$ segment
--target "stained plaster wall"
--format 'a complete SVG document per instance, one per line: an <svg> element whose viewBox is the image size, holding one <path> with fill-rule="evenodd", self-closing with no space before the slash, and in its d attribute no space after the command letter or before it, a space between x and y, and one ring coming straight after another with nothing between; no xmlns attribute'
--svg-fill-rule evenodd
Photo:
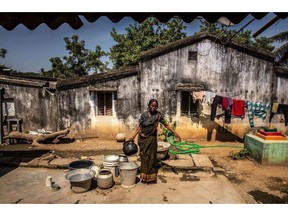
<svg viewBox="0 0 288 216"><path fill-rule="evenodd" d="M64 90L58 92L58 97L59 105L58 103L59 115L59 125L60 129L69 128L77 133L105 138L115 138L116 134L120 132L131 134L137 125L135 119L137 119L139 114L138 101L138 82L136 76L132 76L112 81L81 87ZM94 94L102 88L104 89L107 87L116 87L118 91L114 93L113 102L113 116L100 116L96 115L96 106L94 98L95 98ZM99 89L96 92L95 89Z"/></svg>
<svg viewBox="0 0 288 216"><path fill-rule="evenodd" d="M145 61L141 62L141 71L140 76L141 82L140 86L141 98L141 109L145 109L146 105L150 98L155 98L159 100L159 109L165 113L166 117L172 118L178 124L177 129L182 137L187 140L196 138L219 139L221 130L224 123L224 118L210 122L210 115L201 115L200 118L193 118L181 117L179 112L181 99L180 92L175 91L175 87L177 83L186 83L203 84L206 91L210 91L220 95L230 97L257 102L270 102L271 98L273 63L232 48L212 42L213 41L207 39L200 42ZM241 138L250 128L247 117L243 120L237 119L232 119L231 124L226 126L225 132L231 135L231 139L235 138L229 131ZM188 51L193 51L197 52L197 61L188 60ZM266 124L266 122L255 119L255 125ZM222 113L221 109L217 109L218 113Z"/></svg>
<svg viewBox="0 0 288 216"><path fill-rule="evenodd" d="M57 129L57 125L56 121L57 117L57 106L56 95L42 88L33 87L29 86L20 86L9 84L11 85L1 85L5 91L4 98L13 98L14 102L15 112L15 118L23 119L22 130L24 132L35 131L39 129L42 129L56 131Z"/></svg>
<svg viewBox="0 0 288 216"><path fill-rule="evenodd" d="M288 75L278 74L274 73L273 76L273 83L272 87L273 91L272 100L273 103L288 104L287 90L288 88ZM282 133L288 134L288 130L284 123L284 116L280 114L276 114L278 115L274 115L271 121L272 125L278 129L278 130L284 132Z"/></svg>

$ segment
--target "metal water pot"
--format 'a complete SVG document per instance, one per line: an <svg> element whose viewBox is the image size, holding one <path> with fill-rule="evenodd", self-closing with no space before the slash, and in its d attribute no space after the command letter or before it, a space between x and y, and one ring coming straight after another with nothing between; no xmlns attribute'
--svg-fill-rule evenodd
<svg viewBox="0 0 288 216"><path fill-rule="evenodd" d="M103 169L100 169L98 174L97 177L97 186L102 189L107 189L112 187L114 183L113 179L113 175L110 169L106 168L101 168Z"/></svg>
<svg viewBox="0 0 288 216"><path fill-rule="evenodd" d="M131 140L124 142L123 145L123 149L122 149L124 153L126 156L130 156L138 152L138 148L136 144L135 144L133 140L129 141Z"/></svg>
<svg viewBox="0 0 288 216"><path fill-rule="evenodd" d="M118 155L119 157L119 161L120 163L127 162L128 162L128 157L124 154L120 154Z"/></svg>

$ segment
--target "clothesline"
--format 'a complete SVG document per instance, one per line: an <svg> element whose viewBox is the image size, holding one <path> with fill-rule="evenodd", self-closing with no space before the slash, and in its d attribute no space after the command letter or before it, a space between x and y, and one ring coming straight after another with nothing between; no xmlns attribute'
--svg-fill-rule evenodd
<svg viewBox="0 0 288 216"><path fill-rule="evenodd" d="M279 104L281 106L275 105L279 103L273 103L273 107L271 102L256 102L240 99L233 97L222 96L213 92L205 91L199 91L197 92L195 91L191 93L193 100L201 99L199 100L206 103L211 104L211 120L214 121L218 105L221 105L224 112L225 118L225 123L230 124L231 122L231 117L238 117L243 119L245 116L245 108L247 109L249 122L251 127L254 127L254 123L253 120L254 116L257 116L263 120L267 117L268 110L270 109L270 113L269 124L275 114L284 114L285 118L285 127L288 123L288 105L284 104Z"/></svg>

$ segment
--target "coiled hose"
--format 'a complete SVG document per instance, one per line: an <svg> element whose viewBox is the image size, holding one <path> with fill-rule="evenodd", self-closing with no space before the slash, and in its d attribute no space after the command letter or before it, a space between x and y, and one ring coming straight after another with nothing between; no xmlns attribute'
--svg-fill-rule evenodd
<svg viewBox="0 0 288 216"><path fill-rule="evenodd" d="M169 149L169 153L174 154L172 155L181 154L197 154L200 152L200 148L212 148L221 147L240 148L244 148L240 146L218 145L210 146L201 146L197 144L185 141L177 142L175 140L175 136L169 131L167 131L165 135L166 136L166 140L178 151L175 151L171 149Z"/></svg>

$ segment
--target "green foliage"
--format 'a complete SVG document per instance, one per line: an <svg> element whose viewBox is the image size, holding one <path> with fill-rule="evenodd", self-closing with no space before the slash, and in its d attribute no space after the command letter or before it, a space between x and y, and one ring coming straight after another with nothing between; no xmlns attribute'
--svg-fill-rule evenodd
<svg viewBox="0 0 288 216"><path fill-rule="evenodd" d="M160 124L160 128L162 129L161 133L158 133L158 139L163 141L166 142L168 141L166 137L166 134L170 131L162 125L163 124ZM171 122L173 121L171 120L170 119L169 123L174 131L175 130L176 130L177 125L176 121Z"/></svg>
<svg viewBox="0 0 288 216"><path fill-rule="evenodd" d="M160 23L157 19L153 18L149 18L140 24L136 22L132 25L131 23L126 29L126 33L120 34L113 28L110 33L116 44L110 48L110 58L115 68L118 68L132 65L137 64L141 53L150 49L158 47L183 38L188 37L184 31L186 27L181 19L172 19L166 23Z"/></svg>
<svg viewBox="0 0 288 216"><path fill-rule="evenodd" d="M0 50L0 58L5 58L6 53L7 55L7 50L2 48Z"/></svg>
<svg viewBox="0 0 288 216"><path fill-rule="evenodd" d="M250 152L246 149L244 149L240 150L238 153L234 153L233 151L230 153L232 158L235 160L242 159L244 159L250 156Z"/></svg>
<svg viewBox="0 0 288 216"><path fill-rule="evenodd" d="M251 30L237 32L239 31L225 28L216 23L210 23L206 21L201 21L200 28L200 32L204 32L205 31L210 32L214 34L219 35L219 37L226 39L226 41L228 41L232 40L243 45L244 46L249 46L253 47L257 49L262 49L266 51L270 51L271 52L274 48L274 46L272 46L271 41L267 38L266 37L256 38L254 41L251 34Z"/></svg>
<svg viewBox="0 0 288 216"><path fill-rule="evenodd" d="M94 52L85 48L85 41L79 41L78 35L73 35L71 38L67 37L63 37L66 44L66 49L69 55L63 57L63 61L58 57L54 57L49 59L51 63L52 70L47 73L42 73L43 76L51 76L57 78L67 78L80 77L88 75L91 70L97 73L104 72L107 68L108 63L102 63L100 58L108 55L105 52L101 50L101 47L97 45Z"/></svg>
<svg viewBox="0 0 288 216"><path fill-rule="evenodd" d="M276 60L283 66L288 66L288 31L284 31L286 32L281 32L269 38L269 40L272 42L276 42L281 43L283 44L272 52L274 52L276 56Z"/></svg>

